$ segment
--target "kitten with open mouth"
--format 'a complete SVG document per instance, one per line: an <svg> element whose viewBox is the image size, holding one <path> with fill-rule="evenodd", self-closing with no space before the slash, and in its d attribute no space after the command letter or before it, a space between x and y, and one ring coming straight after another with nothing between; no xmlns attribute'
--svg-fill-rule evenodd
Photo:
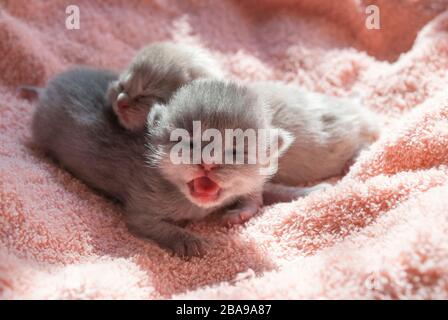
<svg viewBox="0 0 448 320"><path fill-rule="evenodd" d="M120 125L106 97L108 85L117 79L117 75L111 71L77 68L58 75L49 81L46 87L38 90L38 101L32 122L32 135L34 143L80 180L103 193L119 200L124 208L124 215L129 229L139 236L152 241L180 256L200 256L204 254L206 241L177 224L182 221L200 219L218 210L228 209L222 220L227 223L240 223L255 214L261 204L261 193L264 183L269 176L260 174L259 164L245 164L231 165L202 162L196 164L174 165L169 158L170 150L174 143L169 138L173 128L183 128L189 130L193 120L200 120L205 128L270 128L264 117L259 116L263 107L255 95L247 92L245 88L232 84L195 81L180 89L170 101L168 106L157 105L152 108L148 117L148 134L127 130ZM284 149L290 144L288 133L280 130L278 137ZM208 102L207 110L203 110L199 102ZM222 150L233 154L234 150ZM279 156L272 153L270 159Z"/></svg>

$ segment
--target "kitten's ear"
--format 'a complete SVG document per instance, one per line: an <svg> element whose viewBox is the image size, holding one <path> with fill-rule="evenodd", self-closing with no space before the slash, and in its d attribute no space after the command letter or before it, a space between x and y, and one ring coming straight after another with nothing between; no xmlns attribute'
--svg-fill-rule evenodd
<svg viewBox="0 0 448 320"><path fill-rule="evenodd" d="M149 128L158 126L160 124L161 120L167 112L166 107L166 106L156 103L151 109L147 117L147 127Z"/></svg>
<svg viewBox="0 0 448 320"><path fill-rule="evenodd" d="M270 138L269 157L279 157L283 155L291 145L294 141L294 136L290 132L280 128L270 129Z"/></svg>

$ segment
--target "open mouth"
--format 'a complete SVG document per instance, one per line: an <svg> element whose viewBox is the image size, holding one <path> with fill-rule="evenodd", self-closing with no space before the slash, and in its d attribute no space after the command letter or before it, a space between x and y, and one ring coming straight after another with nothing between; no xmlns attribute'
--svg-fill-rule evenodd
<svg viewBox="0 0 448 320"><path fill-rule="evenodd" d="M221 189L218 184L213 181L209 178L205 176L198 178L192 180L187 184L189 188L191 196L201 202L212 202L217 200L219 196L220 190Z"/></svg>

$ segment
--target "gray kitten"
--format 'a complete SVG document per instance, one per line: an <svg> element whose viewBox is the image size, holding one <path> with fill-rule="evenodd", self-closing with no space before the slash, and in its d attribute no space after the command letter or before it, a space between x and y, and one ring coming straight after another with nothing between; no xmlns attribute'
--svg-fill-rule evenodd
<svg viewBox="0 0 448 320"><path fill-rule="evenodd" d="M178 90L167 105L156 104L148 115L148 129L156 150L150 154L150 163L159 169L162 174L170 181L194 204L203 208L215 207L230 203L235 205L222 216L223 223L227 225L239 224L244 222L257 213L262 204L262 194L264 183L275 173L276 167L272 167L284 151L288 148L292 141L292 137L287 131L273 127L269 121L269 112L256 94L241 86L234 83L215 80L201 80L194 81ZM278 140L278 150L268 150L266 163L261 163L260 159L256 158L254 164L248 164L249 151L247 143L244 150L238 150L233 144L230 148L227 144L215 152L221 152L222 159L230 152L235 156L240 152L244 153L244 164L221 163L217 164L212 163L193 164L195 163L174 164L170 158L170 151L180 141L172 141L170 134L175 129L183 129L193 136L193 121L201 121L201 135L210 129L219 130L221 137L226 137L226 130L232 129L275 130L269 137ZM200 137L195 137L190 140L191 146L201 144ZM261 174L261 167L269 167L269 174ZM197 189L203 190L202 183L212 190L199 193ZM219 193L217 199L212 198ZM202 149L206 147L202 142Z"/></svg>
<svg viewBox="0 0 448 320"><path fill-rule="evenodd" d="M120 75L118 80L111 83L108 92L108 98L121 125L126 129L136 131L144 129L149 109L156 103L166 103L175 91L184 85L198 78L221 78L222 73L217 63L208 52L199 47L167 42L161 42L149 45L141 50L131 62L129 66Z"/></svg>
<svg viewBox="0 0 448 320"><path fill-rule="evenodd" d="M204 128L211 127L220 129L245 127L252 128L270 128L257 97L245 88L232 84L196 81L179 90L171 100L167 107L156 105L151 111L148 119L150 131L148 135L123 129L106 98L106 91L110 83L118 78L113 72L79 68L63 73L50 80L46 88L40 91L38 104L32 122L33 139L35 143L63 165L67 170L90 186L122 202L125 209L125 218L130 229L143 238L150 239L182 256L199 256L204 254L204 240L175 224L180 221L200 219L219 209L229 209L223 216L225 223L237 223L248 218L245 212L251 212L261 205L261 191L267 177L259 174L259 165L222 165L216 166L203 163L192 165L173 165L169 158L169 151L174 142L169 139L170 131L177 127L191 130L192 120L201 120Z"/></svg>
<svg viewBox="0 0 448 320"><path fill-rule="evenodd" d="M370 144L377 138L379 133L375 117L356 100L334 97L305 90L278 82L260 82L251 84L244 87L222 81L200 82L196 81L196 85L185 88L182 95L177 96L176 103L184 107L206 114L223 100L233 102L228 107L227 113L236 117L243 116L246 110L251 117L261 118L267 127L280 128L292 134L293 138L289 147L279 159L279 167L272 181L281 185L269 183L265 184L263 197L265 204L290 201L314 191L327 187L329 184L319 184L311 188L303 187L290 187L317 181L341 174L359 153L362 149ZM232 216L232 223L240 223L256 213L258 207L252 205L252 210L247 209L244 213L245 219L238 219ZM189 117L188 112L178 108L176 118ZM247 102L256 99L258 107L253 111ZM187 174L186 169L172 174L181 176ZM236 95L232 88L239 88L238 100L234 99ZM192 91L187 94L188 89Z"/></svg>

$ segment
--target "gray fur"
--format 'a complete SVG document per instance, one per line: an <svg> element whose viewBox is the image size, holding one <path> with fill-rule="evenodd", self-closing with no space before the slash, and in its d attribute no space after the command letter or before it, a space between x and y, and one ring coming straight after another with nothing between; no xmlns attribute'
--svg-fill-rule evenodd
<svg viewBox="0 0 448 320"><path fill-rule="evenodd" d="M150 163L159 168L166 178L174 183L190 201L195 202L195 199L190 196L186 184L197 175L199 165L191 164L173 165L168 159L169 152L174 143L170 141L170 133L173 129L180 128L187 130L192 135L193 121L201 121L202 132L209 128L219 130L224 138L225 129L268 129L273 128L268 121L267 110L256 94L244 87L231 82L227 82L216 80L196 80L178 90L166 106L156 105L150 112L148 118L148 128L150 136L157 142L157 151L151 153ZM260 174L260 164L244 164L221 164L209 174L221 187L221 206L234 203L236 204L222 217L223 223L229 225L242 223L258 212L262 202L262 194L263 186L270 176ZM289 143L287 133L282 131L279 138L286 148ZM223 145L223 156L227 151Z"/></svg>
<svg viewBox="0 0 448 320"><path fill-rule="evenodd" d="M296 139L279 161L279 169L272 182L293 186L316 181L343 174L344 170L349 162L358 155L361 150L373 142L379 136L379 131L376 118L369 110L363 107L359 101L352 99L335 97L305 90L298 87L277 82L259 82L248 85L250 89L257 93L260 98L267 103L272 113L271 121L274 126L282 128L292 133Z"/></svg>
<svg viewBox="0 0 448 320"><path fill-rule="evenodd" d="M177 103L168 105L183 105L175 111L189 120L191 111L205 113L209 112L208 106L215 104L221 100L234 102L227 110L227 118L233 118L262 117L272 127L283 129L293 134L294 141L285 154L280 157L278 173L273 177L273 182L291 186L295 186L312 182L343 174L348 164L358 155L361 150L376 140L379 134L376 116L354 99L335 97L305 90L298 87L278 82L257 82L247 85L244 93L236 98L235 93L228 90L232 85L223 81L212 81L208 87L203 85L190 86L191 94L184 89L182 95L177 95ZM263 105L265 110L245 113L247 106L244 102L250 94L259 97L261 109ZM204 116L204 121L210 121ZM200 93L200 90L208 90Z"/></svg>
<svg viewBox="0 0 448 320"><path fill-rule="evenodd" d="M61 74L51 80L41 95L33 118L32 127L33 138L35 143L58 161L75 176L94 188L121 201L125 208L127 222L131 230L141 236L155 241L163 247L171 249L178 254L189 256L202 254L201 239L172 223L187 218L201 218L211 211L193 205L168 181L160 175L159 170L148 166L146 156L148 149L144 145L151 142L145 135L127 131L120 126L111 108L107 103L105 96L108 84L118 78L113 72L83 68L78 68Z"/></svg>
<svg viewBox="0 0 448 320"><path fill-rule="evenodd" d="M167 103L174 92L182 86L198 78L221 78L221 70L208 52L198 47L167 42L160 42L151 44L139 51L128 67L121 73L118 80L111 83L108 92L108 98L122 126L128 130L137 131L145 129L147 113L155 103ZM118 102L121 99L126 101L127 108L120 108Z"/></svg>
<svg viewBox="0 0 448 320"><path fill-rule="evenodd" d="M171 115L179 120L172 125L184 127L196 117L205 120L211 127L222 128L228 125L224 122L229 119L243 128L247 122L252 126L262 123L266 127L283 129L293 134L294 140L285 153L280 157L278 170L272 179L274 183L292 186L297 188L280 188L271 183L264 185L266 202L273 203L277 197L279 201L290 201L316 190L328 187L328 183L309 188L297 186L342 174L348 163L356 157L361 150L377 138L379 133L375 117L357 101L329 96L308 91L278 82L261 82L240 86L222 81L195 81L195 85L184 88L181 94L176 94L168 109L172 108ZM221 121L212 116L217 105L225 116ZM238 94L228 88L239 87ZM248 117L254 121L247 121ZM256 176L252 175L248 180Z"/></svg>
<svg viewBox="0 0 448 320"><path fill-rule="evenodd" d="M152 240L182 256L198 256L204 254L204 241L176 224L180 221L200 219L217 210L230 205L232 219L229 223L238 223L248 218L247 208L253 210L254 203L260 202L260 193L265 177L257 178L252 177L255 168L239 167L223 167L217 175L217 180L223 183L223 196L213 204L205 206L196 204L187 197L183 184L166 173L163 160L167 160L165 151L172 143L166 140L166 131L174 126L187 127L190 120L203 120L211 125L231 128L243 123L248 126L264 126L263 117L257 117L261 113L256 110L256 96L247 94L246 90L232 85L224 92L228 98L215 102L216 92L199 83L182 88L167 107L159 106L153 110L150 119L156 122L151 124L151 133L147 135L122 128L106 98L106 91L109 84L117 79L117 75L109 71L78 68L53 77L40 95L32 123L33 141L55 159L67 170L90 186L121 201L124 205L126 221L130 229L140 236ZM207 109L193 106L197 99L208 102ZM179 110L184 110L185 117L179 114ZM182 168L177 167L177 172L182 172ZM244 104L246 111L240 109Z"/></svg>

